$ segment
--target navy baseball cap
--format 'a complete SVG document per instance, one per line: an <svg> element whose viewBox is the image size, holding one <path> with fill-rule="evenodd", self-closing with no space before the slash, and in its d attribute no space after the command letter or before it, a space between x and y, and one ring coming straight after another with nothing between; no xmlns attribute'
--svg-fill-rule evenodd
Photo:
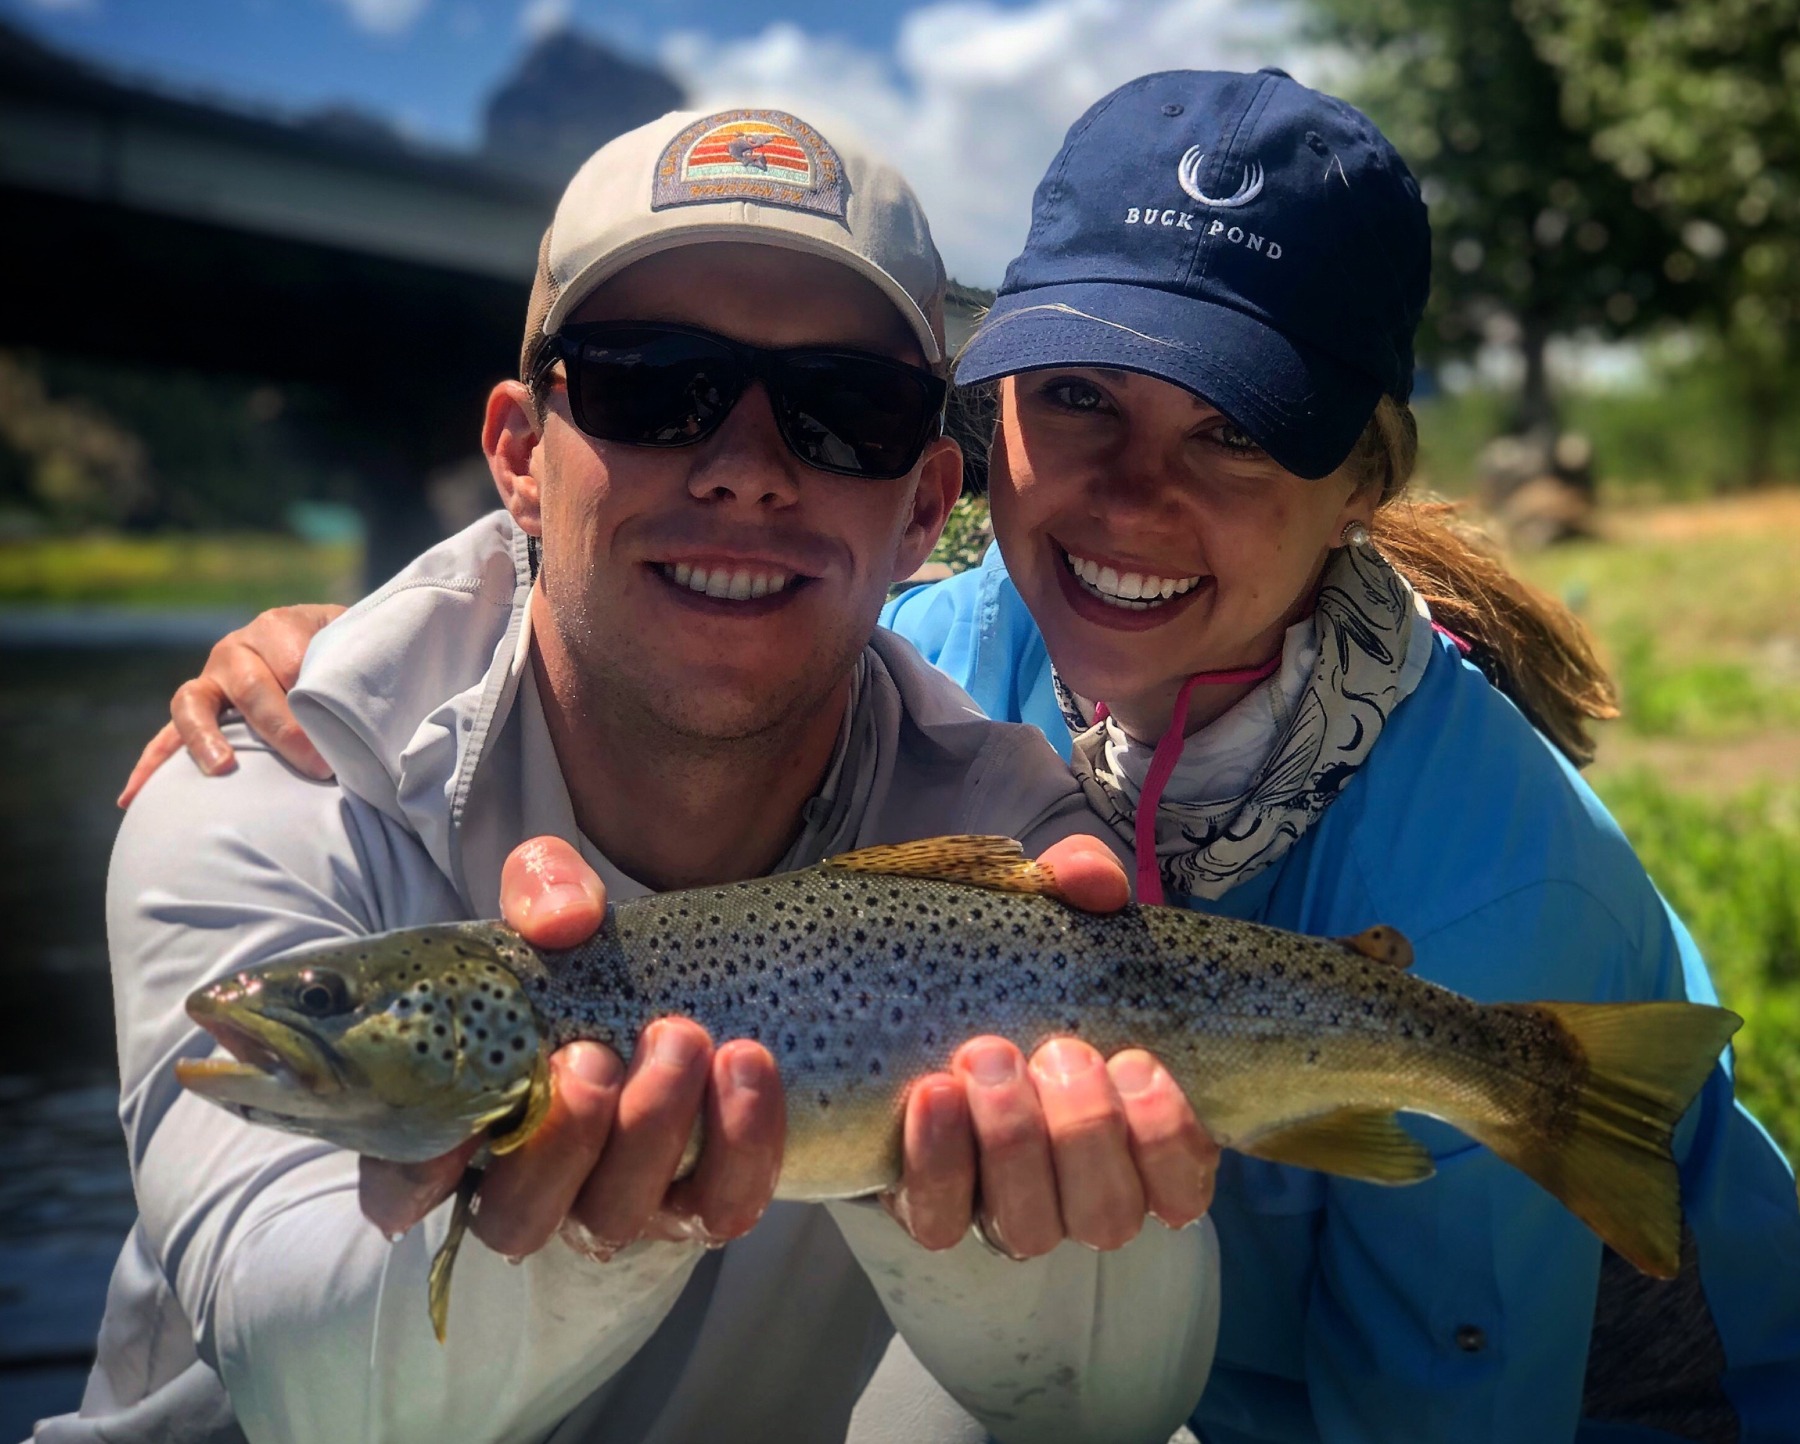
<svg viewBox="0 0 1800 1444"><path fill-rule="evenodd" d="M1383 393L1405 401L1412 387L1413 341L1429 289L1430 231L1418 185L1393 147L1359 111L1271 69L1252 74L1173 71L1140 77L1100 100L1074 125L1034 196L1032 226L1023 251L1008 267L996 303L961 355L955 379L963 385L1050 366L1110 367L1156 376L1192 391L1227 415L1286 469L1308 479L1325 476L1345 462Z"/></svg>

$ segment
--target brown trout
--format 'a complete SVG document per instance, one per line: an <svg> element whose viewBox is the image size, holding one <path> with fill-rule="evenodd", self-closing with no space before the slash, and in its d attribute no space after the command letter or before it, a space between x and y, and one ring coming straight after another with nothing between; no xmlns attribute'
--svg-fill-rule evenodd
<svg viewBox="0 0 1800 1444"><path fill-rule="evenodd" d="M962 1041L993 1032L1028 1048L1056 1033L1078 1036L1106 1054L1137 1045L1160 1057L1217 1143L1261 1158L1389 1185L1419 1182L1434 1172L1429 1154L1395 1122L1396 1110L1450 1122L1545 1187L1639 1270L1666 1279L1677 1272L1681 1216L1671 1132L1742 1019L1721 1008L1677 1002L1481 1004L1409 975L1410 949L1390 928L1333 941L1165 906L1088 915L1054 899L1052 875L1006 838L943 838L849 853L803 871L616 904L590 942L568 951L539 951L499 922L412 928L287 956L193 993L188 1010L234 1057L176 1064L181 1083L244 1117L397 1162L432 1158L485 1131L493 1153L519 1146L544 1115L549 1052L576 1039L600 1040L627 1058L643 1026L661 1015L691 1015L719 1041L742 1037L765 1043L781 1068L789 1120L778 1197L815 1200L874 1194L898 1179L902 1104L910 1080L943 1067ZM450 1269L473 1191L470 1181L433 1275L431 1308L442 1337Z"/></svg>

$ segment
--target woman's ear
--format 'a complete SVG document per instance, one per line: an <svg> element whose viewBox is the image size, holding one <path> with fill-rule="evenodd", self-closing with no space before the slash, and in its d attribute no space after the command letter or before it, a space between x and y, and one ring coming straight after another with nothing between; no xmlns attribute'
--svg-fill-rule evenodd
<svg viewBox="0 0 1800 1444"><path fill-rule="evenodd" d="M542 434L534 400L526 386L516 380L498 383L488 397L481 442L502 502L517 524L529 535L542 536L540 476Z"/></svg>

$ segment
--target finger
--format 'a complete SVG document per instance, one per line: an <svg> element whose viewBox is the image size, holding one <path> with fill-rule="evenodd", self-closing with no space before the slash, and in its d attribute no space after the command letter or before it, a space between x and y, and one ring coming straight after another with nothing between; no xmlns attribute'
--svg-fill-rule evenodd
<svg viewBox="0 0 1800 1444"><path fill-rule="evenodd" d="M1049 1138L1037 1094L1018 1048L1003 1039L984 1036L964 1045L953 1058L952 1070L964 1083L978 1150L978 1172L982 1213L991 1238L1007 1251L1025 1259L1051 1251L1064 1237Z"/></svg>
<svg viewBox="0 0 1800 1444"><path fill-rule="evenodd" d="M900 1183L882 1202L906 1231L926 1249L941 1250L955 1246L967 1235L973 1216L978 1161L965 1084L950 1074L933 1074L916 1081L908 1092L903 1128L903 1162Z"/></svg>
<svg viewBox="0 0 1800 1444"><path fill-rule="evenodd" d="M168 759L183 749L179 734L172 722L164 725L144 748L132 770L122 791L117 800L117 806L122 809L128 808L150 777Z"/></svg>
<svg viewBox="0 0 1800 1444"><path fill-rule="evenodd" d="M593 1042L575 1042L551 1056L552 1104L541 1125L517 1151L501 1156L490 1165L480 1191L480 1205L471 1228L492 1250L517 1259L534 1252L548 1241L571 1209L579 1190L600 1159L616 1115L625 1069L613 1051Z"/></svg>
<svg viewBox="0 0 1800 1444"><path fill-rule="evenodd" d="M508 855L502 870L500 898L503 918L536 946L550 948L572 948L592 936L604 918L606 899L604 883L568 842L553 836L544 836L524 841Z"/></svg>
<svg viewBox="0 0 1800 1444"><path fill-rule="evenodd" d="M202 676L217 685L244 719L247 725L295 769L318 780L327 780L334 774L302 729L289 704L288 689L255 650L238 644L222 655L220 643Z"/></svg>
<svg viewBox="0 0 1800 1444"><path fill-rule="evenodd" d="M1197 1221L1211 1206L1220 1151L1196 1116L1185 1095L1162 1064L1146 1051L1131 1049L1115 1055L1106 1066L1124 1106L1129 1144L1143 1187L1148 1211L1173 1228Z"/></svg>
<svg viewBox="0 0 1800 1444"><path fill-rule="evenodd" d="M1144 1192L1129 1145L1124 1107L1098 1051L1076 1038L1053 1039L1035 1052L1030 1065L1051 1146L1066 1236L1104 1251L1122 1247L1140 1232L1146 1212Z"/></svg>
<svg viewBox="0 0 1800 1444"><path fill-rule="evenodd" d="M312 638L347 609L337 604L299 604L267 610L225 639L255 654L266 666L281 689L290 690L295 684Z"/></svg>
<svg viewBox="0 0 1800 1444"><path fill-rule="evenodd" d="M223 736L218 719L227 704L223 691L212 680L202 677L188 680L178 688L171 702L171 718L183 744L205 774L211 776L231 770L236 764L234 752Z"/></svg>
<svg viewBox="0 0 1800 1444"><path fill-rule="evenodd" d="M1130 882L1120 861L1107 845L1094 836L1076 835L1054 844L1040 855L1039 862L1050 867L1055 877L1057 895L1068 905L1088 911L1101 913L1115 911L1131 900Z"/></svg>
<svg viewBox="0 0 1800 1444"><path fill-rule="evenodd" d="M571 1213L602 1249L619 1247L639 1237L664 1200L700 1112L709 1077L713 1047L705 1030L688 1018L664 1018L647 1028L625 1080L612 1133L599 1163L582 1186Z"/></svg>
<svg viewBox="0 0 1800 1444"><path fill-rule="evenodd" d="M772 1199L779 1173L787 1125L780 1074L771 1053L759 1043L738 1039L715 1051L705 1106L704 1144L694 1175L676 1183L667 1196L666 1209L678 1219L693 1219L708 1242L721 1242L744 1235L762 1216Z"/></svg>
<svg viewBox="0 0 1800 1444"><path fill-rule="evenodd" d="M365 1217L391 1239L404 1234L454 1192L472 1156L481 1144L477 1138L438 1158L417 1164L400 1164L363 1156L359 1161L359 1202Z"/></svg>

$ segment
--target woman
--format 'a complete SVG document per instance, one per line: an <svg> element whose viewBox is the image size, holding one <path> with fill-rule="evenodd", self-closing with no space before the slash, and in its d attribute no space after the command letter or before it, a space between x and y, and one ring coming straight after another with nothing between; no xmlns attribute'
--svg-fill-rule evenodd
<svg viewBox="0 0 1800 1444"><path fill-rule="evenodd" d="M1272 72L1145 76L1102 100L1077 123L1037 193L1029 241L958 367L958 382L999 384L990 484L997 545L979 569L898 598L885 617L997 717L1035 722L1071 760L1097 809L1137 848L1139 896L1333 936L1386 922L1411 937L1420 974L1479 999L1713 997L1702 960L1572 766L1590 755L1585 723L1611 714L1610 690L1574 624L1401 495L1413 464L1412 339L1428 290L1428 227L1416 184L1393 149L1357 111ZM1227 1154L1216 1187L1226 1303L1216 1366L1194 1424L1207 1441L1787 1438L1800 1411L1800 1228L1791 1171L1733 1097L1721 1063L1678 1134L1686 1217L1682 1275L1665 1285L1642 1280L1537 1187L1446 1127L1408 1121L1439 1168L1431 1183L1393 1191ZM270 716L277 680L254 665L223 690ZM216 709L216 676L177 701L188 730ZM249 659L235 647L211 670L228 674Z"/></svg>

